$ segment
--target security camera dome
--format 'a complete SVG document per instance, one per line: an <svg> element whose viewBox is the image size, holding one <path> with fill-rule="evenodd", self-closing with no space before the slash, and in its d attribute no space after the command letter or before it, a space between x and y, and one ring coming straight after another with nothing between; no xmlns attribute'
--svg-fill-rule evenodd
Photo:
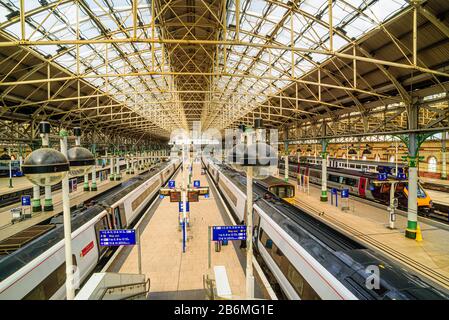
<svg viewBox="0 0 449 320"><path fill-rule="evenodd" d="M90 171L95 164L95 160L93 155L87 148L76 146L68 150L68 158L70 165L70 176L77 176L84 175Z"/></svg>
<svg viewBox="0 0 449 320"><path fill-rule="evenodd" d="M32 152L31 154L26 157L22 166L23 172L24 174L33 184L41 186L51 186L60 182L65 176L69 170L69 163L66 157L60 152L51 148L42 148Z"/></svg>

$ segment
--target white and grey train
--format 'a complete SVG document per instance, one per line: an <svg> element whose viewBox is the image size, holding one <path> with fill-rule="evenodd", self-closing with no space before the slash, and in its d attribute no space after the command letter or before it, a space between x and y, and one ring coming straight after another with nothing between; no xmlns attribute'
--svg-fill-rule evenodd
<svg viewBox="0 0 449 320"><path fill-rule="evenodd" d="M110 253L110 249L99 245L99 230L108 229L123 229L128 228L136 222L139 215L159 191L160 187L166 183L179 166L179 160L158 163L148 172L132 178L122 184L104 197L100 197L98 203L72 215L72 256L73 262L76 267L76 275L80 283L84 282L106 254ZM40 299L65 299L65 283L66 279L63 224L59 223L50 231L9 255L0 256L0 299Z"/></svg>
<svg viewBox="0 0 449 320"><path fill-rule="evenodd" d="M254 229L253 239L255 250L261 259L270 278L274 277L284 296L289 299L326 299L345 300L368 299L449 299L449 294L427 283L406 269L335 230L300 209L273 195L267 196L267 190L255 182L254 187L254 209L253 213ZM237 220L242 221L246 215L246 178L224 164L219 164L209 157L203 157L203 164Z"/></svg>

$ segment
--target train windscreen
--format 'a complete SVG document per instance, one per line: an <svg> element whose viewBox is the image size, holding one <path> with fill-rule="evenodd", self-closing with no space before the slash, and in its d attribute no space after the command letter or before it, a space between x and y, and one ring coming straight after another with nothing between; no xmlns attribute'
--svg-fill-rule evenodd
<svg viewBox="0 0 449 320"><path fill-rule="evenodd" d="M294 191L293 187L289 186L278 186L270 188L270 192L271 192L277 195L278 197L283 198L289 198L294 197Z"/></svg>

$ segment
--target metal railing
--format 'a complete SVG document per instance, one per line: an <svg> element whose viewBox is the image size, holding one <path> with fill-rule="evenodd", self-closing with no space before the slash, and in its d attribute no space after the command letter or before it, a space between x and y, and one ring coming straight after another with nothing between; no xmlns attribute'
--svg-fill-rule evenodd
<svg viewBox="0 0 449 320"><path fill-rule="evenodd" d="M150 289L150 280L149 277L146 281L128 284L120 285L110 286L103 288L103 292L99 298L99 300L103 300L106 295L111 295L117 292L119 290L122 295L124 291L129 290L131 291L137 288L142 287L144 289L140 292L134 293L128 296L120 298L119 300L126 300L133 299L141 297L147 297L148 294Z"/></svg>

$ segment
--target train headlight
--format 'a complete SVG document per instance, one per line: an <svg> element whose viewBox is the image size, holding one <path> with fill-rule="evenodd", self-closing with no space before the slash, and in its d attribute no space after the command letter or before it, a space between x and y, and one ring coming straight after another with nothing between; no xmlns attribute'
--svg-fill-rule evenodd
<svg viewBox="0 0 449 320"><path fill-rule="evenodd" d="M92 169L95 164L95 160L93 155L88 149L78 146L76 146L68 150L68 158L70 165L70 175L75 176L84 175L88 173Z"/></svg>
<svg viewBox="0 0 449 320"><path fill-rule="evenodd" d="M69 170L69 163L66 157L60 152L51 148L42 148L32 152L25 160L22 166L23 172L28 180L30 180L33 184L41 186L51 186L61 182Z"/></svg>

